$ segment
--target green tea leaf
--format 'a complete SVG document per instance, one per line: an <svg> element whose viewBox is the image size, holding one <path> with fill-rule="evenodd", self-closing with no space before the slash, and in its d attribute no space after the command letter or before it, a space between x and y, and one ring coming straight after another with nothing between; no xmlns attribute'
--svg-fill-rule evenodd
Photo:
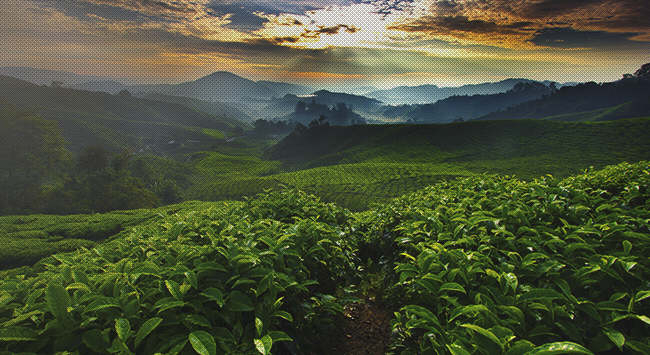
<svg viewBox="0 0 650 355"><path fill-rule="evenodd" d="M107 350L112 344L104 340L102 336L102 332L98 329L93 329L84 333L83 337L83 341L85 345L95 352L103 354L107 354L108 352Z"/></svg>
<svg viewBox="0 0 650 355"><path fill-rule="evenodd" d="M199 294L203 296L204 296L210 300L216 301L219 305L223 305L224 302L222 292L217 289L213 287L209 287Z"/></svg>
<svg viewBox="0 0 650 355"><path fill-rule="evenodd" d="M130 336L130 324L128 320L124 318L120 318L115 320L115 328L119 338L124 342L128 341L127 340Z"/></svg>
<svg viewBox="0 0 650 355"><path fill-rule="evenodd" d="M196 275L194 272L195 271L189 271L185 272L185 274L186 278L187 277L189 284L195 288L196 289L198 289L198 283Z"/></svg>
<svg viewBox="0 0 650 355"><path fill-rule="evenodd" d="M239 291L232 291L229 295L224 308L228 310L239 312L251 311L255 310L254 304L249 297L245 294Z"/></svg>
<svg viewBox="0 0 650 355"><path fill-rule="evenodd" d="M460 285L458 283L450 282L451 283L446 283L441 286L439 290L440 291L446 290L457 291L464 293L466 293L465 289Z"/></svg>
<svg viewBox="0 0 650 355"><path fill-rule="evenodd" d="M450 318L449 321L450 322L459 316L467 313L474 312L485 311L489 311L487 307L483 305L471 305L467 306L461 307L456 307L452 313Z"/></svg>
<svg viewBox="0 0 650 355"><path fill-rule="evenodd" d="M209 327L208 328L212 326L208 320L204 317L200 315L190 314L185 317L185 319L191 323L205 327Z"/></svg>
<svg viewBox="0 0 650 355"><path fill-rule="evenodd" d="M145 337L150 333L162 322L162 318L156 317L155 317L148 320L141 326L136 335L135 346L136 347L140 344Z"/></svg>
<svg viewBox="0 0 650 355"><path fill-rule="evenodd" d="M273 339L268 335L266 335L260 339L254 339L254 341L257 351L264 355L265 355L269 354L272 347L273 341Z"/></svg>
<svg viewBox="0 0 650 355"><path fill-rule="evenodd" d="M612 329L608 329L603 331L612 342L622 351L623 346L625 342L625 336L621 333L616 330Z"/></svg>
<svg viewBox="0 0 650 355"><path fill-rule="evenodd" d="M68 293L62 285L57 282L50 282L46 288L45 292L45 296L48 308L56 318L61 319L66 317L67 313L67 309L70 305L70 298Z"/></svg>
<svg viewBox="0 0 650 355"><path fill-rule="evenodd" d="M487 338L500 348L503 353L503 345L500 341L493 333L488 330L478 326L470 324L462 324L461 327L471 329L484 336Z"/></svg>
<svg viewBox="0 0 650 355"><path fill-rule="evenodd" d="M535 348L534 344L526 340L522 340L517 342L504 354L507 355L524 355Z"/></svg>
<svg viewBox="0 0 650 355"><path fill-rule="evenodd" d="M39 335L38 332L26 327L11 327L7 328L0 329L0 341L24 341L37 340Z"/></svg>
<svg viewBox="0 0 650 355"><path fill-rule="evenodd" d="M534 289L525 293L521 294L517 299L517 303L519 303L531 300L550 299L566 299L563 295L554 290L548 289L541 289L537 288L539 289Z"/></svg>
<svg viewBox="0 0 650 355"><path fill-rule="evenodd" d="M566 354L584 354L593 355L593 353L587 349L577 344L570 342L557 342L555 343L550 343L537 347L526 354L527 355L543 355Z"/></svg>
<svg viewBox="0 0 650 355"><path fill-rule="evenodd" d="M92 302L85 308L84 313L98 310L111 307L117 307L119 308L120 306L114 298L110 297L102 297Z"/></svg>
<svg viewBox="0 0 650 355"><path fill-rule="evenodd" d="M176 282L172 280L165 280L165 284L167 288L171 295L179 301L183 301L183 293L181 293L180 289L180 285Z"/></svg>
<svg viewBox="0 0 650 355"><path fill-rule="evenodd" d="M258 337L260 337L263 331L264 325L263 327L263 323L261 319L256 317L255 319L256 335Z"/></svg>
<svg viewBox="0 0 650 355"><path fill-rule="evenodd" d="M278 317L282 318L291 322L293 322L292 315L289 313L285 311L276 311L271 314L271 317Z"/></svg>
<svg viewBox="0 0 650 355"><path fill-rule="evenodd" d="M202 355L216 355L216 344L215 340L212 335L204 331L196 331L189 334L189 340L196 352Z"/></svg>
<svg viewBox="0 0 650 355"><path fill-rule="evenodd" d="M273 342L284 341L292 341L294 340L285 333L281 331L271 331L267 334L272 337Z"/></svg>

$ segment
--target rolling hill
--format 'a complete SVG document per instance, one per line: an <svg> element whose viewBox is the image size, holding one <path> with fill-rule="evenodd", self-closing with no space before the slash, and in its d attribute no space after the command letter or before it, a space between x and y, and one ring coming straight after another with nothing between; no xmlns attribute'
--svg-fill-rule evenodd
<svg viewBox="0 0 650 355"><path fill-rule="evenodd" d="M532 101L524 102L518 105L503 110L490 113L478 118L480 120L492 120L529 118L538 119L553 116L585 112L617 106L632 101L644 100L650 93L650 80L636 77L607 83L601 83L589 82L572 87L568 86L563 87L550 95Z"/></svg>
<svg viewBox="0 0 650 355"><path fill-rule="evenodd" d="M89 144L98 144L112 150L134 149L148 142L174 140L213 140L218 137L222 137L220 130L231 130L236 124L246 128L246 124L230 119L226 119L182 105L133 97L126 91L117 95L56 87L40 86L11 77L0 76L0 100L5 100L14 104L19 108L40 108L39 112L44 118L56 120L63 131L63 136L71 143L70 150L77 151Z"/></svg>

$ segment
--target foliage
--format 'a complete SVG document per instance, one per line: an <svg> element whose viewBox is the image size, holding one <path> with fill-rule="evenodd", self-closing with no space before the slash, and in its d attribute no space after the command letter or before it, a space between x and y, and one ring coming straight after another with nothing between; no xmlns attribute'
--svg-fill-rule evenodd
<svg viewBox="0 0 650 355"><path fill-rule="evenodd" d="M41 197L43 184L54 185L63 177L63 170L72 163L72 156L65 148L66 142L63 138L55 122L44 119L33 110L18 110L12 103L0 103L0 211L6 213L14 209L27 209L37 204L37 200Z"/></svg>
<svg viewBox="0 0 650 355"><path fill-rule="evenodd" d="M341 314L343 308L331 294L337 291L339 280L354 272L354 255L345 240L347 213L331 205L323 205L301 192L288 192L261 198L245 205L210 209L180 217L171 216L156 224L134 229L129 235L95 247L66 254L58 254L43 264L46 269L32 278L19 275L5 278L0 284L2 304L0 308L0 345L5 350L43 353L68 352L129 354L186 353L192 350L203 354L228 353L266 354L281 347L295 349L305 346L297 342L306 336L305 327L315 331L326 329L333 315ZM298 210L310 211L301 217L299 212L290 220L278 220L269 214L271 200ZM249 218L254 215L267 218Z"/></svg>
<svg viewBox="0 0 650 355"><path fill-rule="evenodd" d="M533 354L560 348L555 352L595 353L617 349L630 354L648 353L650 335L649 270L650 173L648 161L632 165L626 163L562 180L549 177L528 183L508 178L481 176L436 185L403 197L370 213L364 214L360 228L367 237L358 248L372 247L367 256L396 266L385 277L389 284L388 297L401 307L393 322L394 353L467 354Z"/></svg>

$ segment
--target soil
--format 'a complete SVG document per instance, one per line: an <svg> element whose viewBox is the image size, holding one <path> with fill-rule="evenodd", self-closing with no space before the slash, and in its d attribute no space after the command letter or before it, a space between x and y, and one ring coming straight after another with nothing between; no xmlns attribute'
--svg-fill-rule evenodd
<svg viewBox="0 0 650 355"><path fill-rule="evenodd" d="M383 355L388 350L390 333L391 331L390 326L391 312L387 307L373 299L369 299L362 303L357 303L346 306L346 317L341 330L338 336L334 337L330 354L353 355Z"/></svg>

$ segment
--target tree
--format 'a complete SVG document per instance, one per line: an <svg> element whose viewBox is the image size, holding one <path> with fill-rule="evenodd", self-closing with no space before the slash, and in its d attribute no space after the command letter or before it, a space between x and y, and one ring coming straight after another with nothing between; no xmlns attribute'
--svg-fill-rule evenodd
<svg viewBox="0 0 650 355"><path fill-rule="evenodd" d="M73 162L71 154L65 147L68 143L63 137L56 121L45 119L38 115L36 110L30 109L18 110L12 103L0 102L0 209L4 213L33 210L37 207L38 199L43 197L44 187L58 184L66 173L66 169L72 166Z"/></svg>

